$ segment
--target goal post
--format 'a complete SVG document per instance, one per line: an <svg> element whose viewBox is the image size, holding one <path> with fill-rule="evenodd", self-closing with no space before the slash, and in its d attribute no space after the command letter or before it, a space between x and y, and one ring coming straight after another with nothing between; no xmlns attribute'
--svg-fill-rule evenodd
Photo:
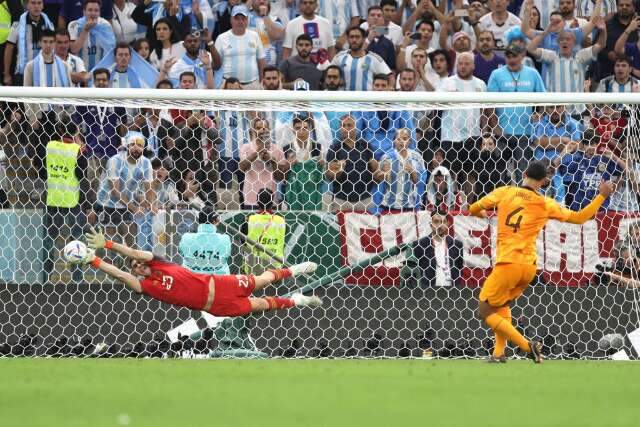
<svg viewBox="0 0 640 427"><path fill-rule="evenodd" d="M538 276L513 307L513 320L528 337L542 339L549 358L638 358L640 354L640 133L638 125L638 93L345 92L117 89L1 87L0 96L0 355L154 356L207 355L222 343L232 349L235 343L270 357L484 357L491 351L491 335L475 316L479 288L496 261L496 219L471 218L466 212L469 205L499 185L519 185L523 164L538 158L547 161L550 183L544 194L571 209L578 209L593 197L602 179L619 181L608 206L582 226L551 221L538 237ZM247 245L261 251L262 245L243 235L262 188L268 188L286 225L283 262L289 265L309 260L319 263L316 275L264 289L267 295L286 295L301 290L323 297L324 307L250 315L249 330L241 323L165 304L131 292L91 269L72 269L62 261L59 252L66 242L79 238L90 224L104 224L108 235L178 263L184 262L178 247L183 234L197 229L198 211L213 203L234 245L228 264L233 275L245 271ZM79 143L81 160L70 162L51 157L67 146L53 147L48 142L59 139ZM80 198L72 207L51 196L52 188L68 188L77 184ZM54 166L82 168L76 184L69 172L53 182ZM146 144L137 153L127 139L138 131ZM431 247L419 260L413 249L419 238ZM113 257L113 262L126 268L125 260Z"/></svg>

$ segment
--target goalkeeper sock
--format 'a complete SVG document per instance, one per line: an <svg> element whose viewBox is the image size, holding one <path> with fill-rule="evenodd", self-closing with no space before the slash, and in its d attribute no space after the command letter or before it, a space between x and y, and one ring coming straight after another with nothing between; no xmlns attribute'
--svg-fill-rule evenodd
<svg viewBox="0 0 640 427"><path fill-rule="evenodd" d="M504 356L505 349L507 344L507 338L504 334L495 332L495 344L493 352L493 356L497 358ZM511 311L509 306L504 306L496 309L496 314L500 315L503 319L511 324L512 319L511 315Z"/></svg>
<svg viewBox="0 0 640 427"><path fill-rule="evenodd" d="M290 298L274 297L263 297L269 305L269 309L271 310L289 308L295 306L294 300Z"/></svg>
<svg viewBox="0 0 640 427"><path fill-rule="evenodd" d="M525 352L530 354L531 350L528 341L523 335L518 332L512 324L497 313L493 313L486 317L485 322L496 334L496 335L501 334L506 337L507 340L512 342Z"/></svg>
<svg viewBox="0 0 640 427"><path fill-rule="evenodd" d="M292 273L290 269L271 269L267 271L274 275L274 278L272 282L274 282L282 280L288 278L292 276Z"/></svg>

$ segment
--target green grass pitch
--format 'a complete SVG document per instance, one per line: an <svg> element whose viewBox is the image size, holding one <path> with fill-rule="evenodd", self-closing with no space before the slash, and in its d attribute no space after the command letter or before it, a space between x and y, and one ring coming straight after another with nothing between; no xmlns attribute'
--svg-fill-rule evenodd
<svg viewBox="0 0 640 427"><path fill-rule="evenodd" d="M387 426L391 427L436 426L494 427L561 426L640 426L640 362L547 361L539 366L527 361L511 361L504 365L490 365L480 361L444 360L156 360L0 359L0 426L21 427L183 426L187 427L292 426Z"/></svg>

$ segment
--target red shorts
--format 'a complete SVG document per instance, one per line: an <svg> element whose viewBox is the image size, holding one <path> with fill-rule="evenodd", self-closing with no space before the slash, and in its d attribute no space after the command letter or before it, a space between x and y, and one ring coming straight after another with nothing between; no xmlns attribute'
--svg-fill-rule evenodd
<svg viewBox="0 0 640 427"><path fill-rule="evenodd" d="M213 275L215 290L213 304L208 312L216 316L241 316L251 313L251 306L249 298L255 287L254 277L245 275Z"/></svg>

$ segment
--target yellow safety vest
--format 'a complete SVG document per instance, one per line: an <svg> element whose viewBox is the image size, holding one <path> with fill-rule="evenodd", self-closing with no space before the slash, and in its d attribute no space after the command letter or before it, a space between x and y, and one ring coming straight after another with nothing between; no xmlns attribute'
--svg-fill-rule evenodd
<svg viewBox="0 0 640 427"><path fill-rule="evenodd" d="M80 146L75 143L66 143L59 141L50 141L46 147L47 189L47 198L46 202L47 206L70 208L78 206L80 195L79 182L75 173Z"/></svg>
<svg viewBox="0 0 640 427"><path fill-rule="evenodd" d="M285 219L279 215L264 213L252 214L248 219L248 238L253 241L258 243L263 247L283 259L285 255L285 240L286 226ZM248 251L253 262L249 262L245 269L249 269L257 264L265 268L281 268L282 264L273 260L266 254L259 249L251 246Z"/></svg>
<svg viewBox="0 0 640 427"><path fill-rule="evenodd" d="M0 4L0 44L4 44L8 38L10 30L12 23L12 18L8 8L7 2L5 1Z"/></svg>

